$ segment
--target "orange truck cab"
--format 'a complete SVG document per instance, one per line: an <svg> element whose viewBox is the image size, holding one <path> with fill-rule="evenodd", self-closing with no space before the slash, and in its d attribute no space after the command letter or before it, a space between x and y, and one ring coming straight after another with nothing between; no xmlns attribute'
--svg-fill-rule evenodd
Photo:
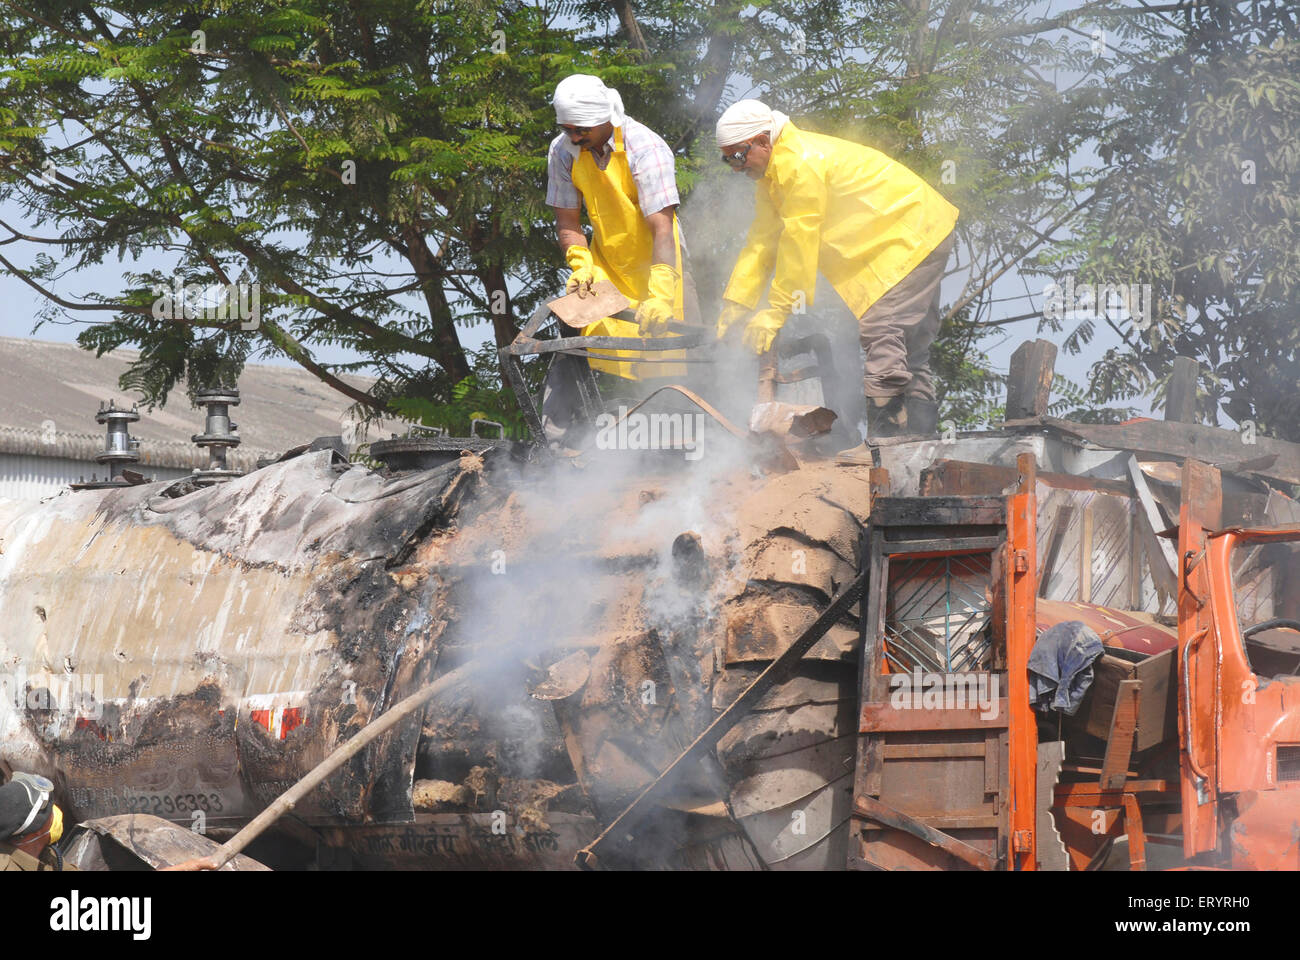
<svg viewBox="0 0 1300 960"><path fill-rule="evenodd" d="M1218 472L1189 461L1184 470L1179 532L1179 742L1184 852L1189 864L1244 869L1300 869L1300 665L1300 525L1219 529L1221 502Z"/></svg>

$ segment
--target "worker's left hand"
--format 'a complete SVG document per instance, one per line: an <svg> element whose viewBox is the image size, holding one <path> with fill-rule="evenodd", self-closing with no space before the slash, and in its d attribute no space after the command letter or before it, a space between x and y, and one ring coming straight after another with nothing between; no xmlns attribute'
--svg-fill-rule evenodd
<svg viewBox="0 0 1300 960"><path fill-rule="evenodd" d="M769 308L755 314L745 327L743 338L745 345L754 353L760 355L768 352L779 331L786 321L786 314L779 309Z"/></svg>
<svg viewBox="0 0 1300 960"><path fill-rule="evenodd" d="M666 264L656 263L651 266L648 284L648 296L641 303L636 313L636 318L642 335L648 337L659 336L667 332L668 324L674 320L673 304L676 297L679 276L674 268Z"/></svg>

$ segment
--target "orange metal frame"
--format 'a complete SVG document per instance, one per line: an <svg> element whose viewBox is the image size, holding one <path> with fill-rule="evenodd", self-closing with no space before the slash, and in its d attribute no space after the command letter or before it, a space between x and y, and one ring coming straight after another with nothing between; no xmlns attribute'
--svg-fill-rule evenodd
<svg viewBox="0 0 1300 960"><path fill-rule="evenodd" d="M1215 629L1215 612L1210 600L1209 568L1205 560L1206 532L1221 525L1222 497L1217 471L1189 459L1182 468L1178 558L1179 686L1178 722L1180 742L1180 775L1184 830L1184 853L1188 858L1217 848L1218 811L1217 784L1213 773L1217 764L1217 740L1214 719L1218 685L1216 649L1219 639ZM1208 718L1197 712L1209 708Z"/></svg>
<svg viewBox="0 0 1300 960"><path fill-rule="evenodd" d="M1300 834L1300 783L1279 783L1276 752L1279 745L1300 745L1300 676L1261 680L1250 667L1238 618L1231 564L1235 548L1246 543L1300 541L1300 527L1222 530L1222 497L1218 470L1188 459L1183 466L1179 537L1179 701L1180 771L1185 857L1218 852L1235 867L1259 869L1300 869L1300 856L1293 838ZM1233 796L1227 811L1220 811L1222 793ZM1231 824L1220 814L1231 813ZM1222 833L1231 829L1230 842Z"/></svg>
<svg viewBox="0 0 1300 960"><path fill-rule="evenodd" d="M1033 453L1018 456L1019 483L1017 491L1008 498L1006 554L1003 559L1004 588L1007 605L1007 659L1009 718L1009 792L1011 849L1008 858L1008 868L1014 870L1037 870L1036 842L1037 730L1030 698L1027 663L1036 637L1037 558L1036 553L1036 465Z"/></svg>

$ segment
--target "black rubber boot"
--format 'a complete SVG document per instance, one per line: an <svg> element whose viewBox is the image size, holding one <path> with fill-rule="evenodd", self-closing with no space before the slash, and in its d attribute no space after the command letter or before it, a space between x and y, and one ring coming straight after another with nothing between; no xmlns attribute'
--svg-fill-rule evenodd
<svg viewBox="0 0 1300 960"><path fill-rule="evenodd" d="M938 405L936 401L922 399L915 397L907 397L905 405L906 409L906 433L910 435L929 437L937 436L938 414Z"/></svg>
<svg viewBox="0 0 1300 960"><path fill-rule="evenodd" d="M867 402L867 416L868 440L903 436L911 432L908 428L908 408L904 396L899 395L891 397L868 397Z"/></svg>

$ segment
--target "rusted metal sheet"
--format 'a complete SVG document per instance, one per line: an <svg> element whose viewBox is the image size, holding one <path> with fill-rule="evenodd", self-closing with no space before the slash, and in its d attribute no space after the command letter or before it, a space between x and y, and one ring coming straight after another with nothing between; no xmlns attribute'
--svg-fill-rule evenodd
<svg viewBox="0 0 1300 960"><path fill-rule="evenodd" d="M753 597L733 606L726 617L726 663L730 665L773 660L783 652L804 629L816 619L816 609L806 606L769 602L765 604ZM836 624L806 654L810 659L835 661L850 659L857 644L857 632L846 624Z"/></svg>
<svg viewBox="0 0 1300 960"><path fill-rule="evenodd" d="M158 869L212 854L219 847L214 841L192 830L156 816L141 813L85 820L72 829L63 847L65 862L81 870L104 871ZM238 854L222 867L223 872L264 871L270 869L247 855Z"/></svg>
<svg viewBox="0 0 1300 960"><path fill-rule="evenodd" d="M1008 422L1003 426L1015 428L1046 428L1079 437L1105 447L1153 455L1223 464L1229 470L1234 466L1286 483L1300 483L1300 444L1260 437L1256 440L1257 456L1243 457L1241 437L1236 431L1201 425L1149 420L1120 424L1085 424L1048 417L1040 417Z"/></svg>
<svg viewBox="0 0 1300 960"><path fill-rule="evenodd" d="M551 812L542 820L522 822L503 813L486 812L469 814L418 814L413 823L396 825L368 825L349 828L324 828L321 835L334 846L349 851L354 865L365 869L426 870L434 863L439 870L537 869L542 870L574 870L573 852L587 843L600 831L595 817Z"/></svg>
<svg viewBox="0 0 1300 960"><path fill-rule="evenodd" d="M1300 834L1300 791L1294 789L1263 791L1247 790L1237 796L1238 817L1229 830L1231 867L1238 870L1300 870L1300 845L1295 841Z"/></svg>
<svg viewBox="0 0 1300 960"><path fill-rule="evenodd" d="M0 702L4 760L46 774L63 784L72 819L145 812L186 822L198 811L214 825L245 820L309 769L335 745L419 681L442 626L431 615L438 588L422 576L390 572L421 538L450 517L478 474L459 465L396 480L334 462L332 453L322 452L275 465L233 481L170 499L163 484L65 495L41 505L0 503L0 604L9 623L0 644L5 696ZM302 811L307 819L410 819L409 786L420 724L413 722L374 746L311 798ZM69 687L82 701L68 702Z"/></svg>
<svg viewBox="0 0 1300 960"><path fill-rule="evenodd" d="M852 771L847 769L839 779L819 786L783 806L742 815L738 813L739 822L768 868L792 870L841 868L847 853L847 832L843 829L848 823L852 805Z"/></svg>
<svg viewBox="0 0 1300 960"><path fill-rule="evenodd" d="M1098 634L1104 644L1153 655L1174 648L1177 643L1177 630L1136 612L1077 602L1039 599L1036 606L1037 630L1041 632L1057 624L1072 621L1081 621Z"/></svg>

